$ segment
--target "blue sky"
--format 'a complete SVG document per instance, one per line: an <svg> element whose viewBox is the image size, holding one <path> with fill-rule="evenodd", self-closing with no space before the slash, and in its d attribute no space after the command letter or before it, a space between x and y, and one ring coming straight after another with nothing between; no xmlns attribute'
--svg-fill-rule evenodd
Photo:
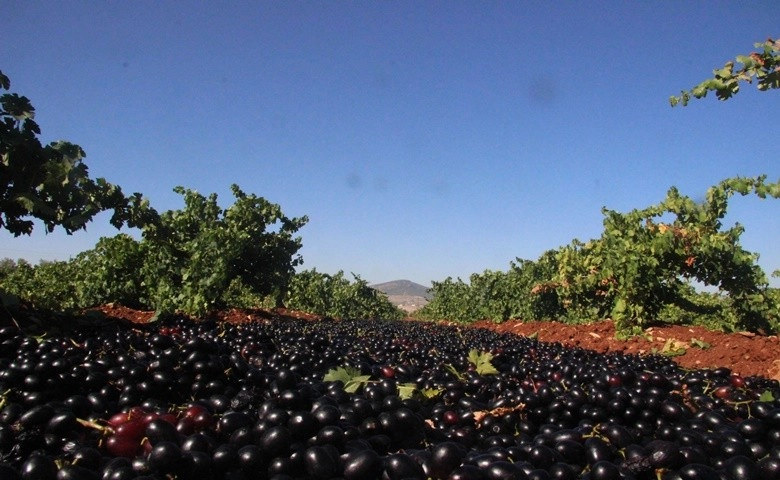
<svg viewBox="0 0 780 480"><path fill-rule="evenodd" d="M505 270L515 257L534 259L548 249L601 235L601 206L623 211L658 203L672 184L693 198L702 198L706 188L729 176L768 174L771 181L780 178L776 123L780 94L747 87L728 103L712 97L672 110L667 97L696 84L736 55L751 51L755 42L779 36L780 14L775 1L733 2L573 2L410 2L277 2L25 2L0 0L0 69L11 78L12 91L28 96L36 107L44 141L66 139L85 148L90 174L145 194L159 211L184 206L172 189L178 184L205 194L217 192L223 207L232 204L231 183L281 205L287 216L309 215L310 223L302 229L304 267L330 273L353 272L372 283L404 278L425 284L451 276L464 278L486 269ZM769 272L780 267L780 201L740 198L733 200L728 221L745 224L744 247L761 254L760 264ZM36 230L31 237L15 238L0 231L0 258L65 259L93 246L99 237L117 233L101 215L85 231L70 236Z"/></svg>

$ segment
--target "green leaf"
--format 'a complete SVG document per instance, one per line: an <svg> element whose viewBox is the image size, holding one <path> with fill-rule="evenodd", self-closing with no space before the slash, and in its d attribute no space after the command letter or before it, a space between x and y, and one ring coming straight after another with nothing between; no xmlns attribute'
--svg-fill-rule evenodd
<svg viewBox="0 0 780 480"><path fill-rule="evenodd" d="M615 302L615 305L613 309L613 314L615 315L619 315L625 313L627 308L627 304L625 300L621 298Z"/></svg>
<svg viewBox="0 0 780 480"><path fill-rule="evenodd" d="M359 376L355 377L345 384L344 388L345 392L352 393L356 393L359 389L370 381L370 375L365 375L363 376Z"/></svg>
<svg viewBox="0 0 780 480"><path fill-rule="evenodd" d="M426 398L431 399L436 397L442 394L444 390L442 389L433 388L429 388L427 389L423 389L421 393Z"/></svg>
<svg viewBox="0 0 780 480"><path fill-rule="evenodd" d="M686 353L686 349L681 347L675 347L675 339L668 339L660 353L665 356L670 357L683 355Z"/></svg>
<svg viewBox="0 0 780 480"><path fill-rule="evenodd" d="M758 400L758 401L763 402L774 402L775 398L770 390L765 390L760 396Z"/></svg>
<svg viewBox="0 0 780 480"><path fill-rule="evenodd" d="M356 368L348 366L346 367L339 367L334 369L330 369L326 375L324 376L323 381L330 382L340 381L345 384L355 377L360 375L361 372Z"/></svg>
<svg viewBox="0 0 780 480"><path fill-rule="evenodd" d="M410 399L412 398L414 394L417 389L416 384L412 383L403 383L397 385L398 396L401 400Z"/></svg>
<svg viewBox="0 0 780 480"><path fill-rule="evenodd" d="M364 385L370 381L370 375L360 375L361 372L357 369L353 367L347 366L329 370L327 374L324 376L323 381L341 381L344 385L345 392L351 393L355 393Z"/></svg>
<svg viewBox="0 0 780 480"><path fill-rule="evenodd" d="M711 347L711 344L708 343L702 340L696 339L697 338L692 338L690 343L695 346L703 350L705 350Z"/></svg>
<svg viewBox="0 0 780 480"><path fill-rule="evenodd" d="M493 359L493 355L488 352L480 352L476 349L470 349L468 359L476 368L476 372L481 375L488 375L497 374L498 370L492 365L491 360Z"/></svg>
<svg viewBox="0 0 780 480"><path fill-rule="evenodd" d="M419 390L415 383L410 382L408 383L402 383L397 385L398 397L403 400L412 398L416 395L420 395L427 399L431 399L441 394L444 390L433 388Z"/></svg>
<svg viewBox="0 0 780 480"><path fill-rule="evenodd" d="M35 110L28 98L14 93L15 94L5 94L0 97L0 103L7 114L11 116L17 121L21 121L34 118L35 114Z"/></svg>

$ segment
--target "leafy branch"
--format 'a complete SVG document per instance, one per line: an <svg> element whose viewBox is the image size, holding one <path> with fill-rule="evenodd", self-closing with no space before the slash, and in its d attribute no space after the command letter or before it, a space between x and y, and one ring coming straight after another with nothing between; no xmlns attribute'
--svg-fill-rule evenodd
<svg viewBox="0 0 780 480"><path fill-rule="evenodd" d="M739 92L741 82L753 83L753 79L757 79L757 88L761 91L780 88L780 40L768 39L762 43L755 43L755 47L762 50L758 52L753 52L748 55L740 55L736 57L736 63L743 65L735 71L735 61L729 61L722 68L713 70L714 76L702 82L688 91L682 91L680 96L670 96L670 103L672 107L680 104L685 107L692 98L705 98L708 92L713 91L719 100L724 101Z"/></svg>
<svg viewBox="0 0 780 480"><path fill-rule="evenodd" d="M102 178L90 179L87 165L82 161L87 155L80 146L66 141L53 142L44 146L40 140L41 128L35 121L35 109L28 98L14 93L5 93L0 96L0 180L0 229L4 229L16 236L32 234L34 223L32 218L40 220L48 233L60 226L69 234L85 228L95 215L105 210L114 210L110 222L116 229L124 225L139 227L155 220L156 213L138 192L126 198L121 189ZM10 90L10 79L0 71L0 90Z"/></svg>

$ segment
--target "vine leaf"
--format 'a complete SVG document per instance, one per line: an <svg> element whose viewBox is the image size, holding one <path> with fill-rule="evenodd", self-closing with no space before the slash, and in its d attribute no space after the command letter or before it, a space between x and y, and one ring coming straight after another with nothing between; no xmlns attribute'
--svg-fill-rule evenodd
<svg viewBox="0 0 780 480"><path fill-rule="evenodd" d="M692 345L697 347L703 350L705 350L711 347L711 344L702 340L696 339L697 338L692 338L690 342L691 344Z"/></svg>
<svg viewBox="0 0 780 480"><path fill-rule="evenodd" d="M491 375L499 373L497 369L492 365L491 361L494 356L488 352L480 352L475 349L471 349L468 356L468 361L474 365L478 374L483 375Z"/></svg>
<svg viewBox="0 0 780 480"><path fill-rule="evenodd" d="M769 390L765 390L760 396L758 400L761 402L773 402L776 400L771 391Z"/></svg>
<svg viewBox="0 0 780 480"><path fill-rule="evenodd" d="M415 383L402 383L397 385L398 395L401 400L411 399L417 394L418 394L425 398L429 399L434 398L442 393L442 389L431 388L419 390Z"/></svg>
<svg viewBox="0 0 780 480"><path fill-rule="evenodd" d="M344 391L350 393L355 393L363 386L368 383L370 379L370 375L361 375L361 371L353 367L348 366L346 367L339 367L334 369L330 369L323 379L324 382L333 381L331 382L341 381L344 385Z"/></svg>
<svg viewBox="0 0 780 480"><path fill-rule="evenodd" d="M686 352L685 343L672 338L665 341L665 343L663 348L660 353L665 356L671 357L676 356L684 355Z"/></svg>
<svg viewBox="0 0 780 480"><path fill-rule="evenodd" d="M422 395L426 398L431 399L436 397L442 394L444 390L443 389L435 388L429 388L421 390Z"/></svg>
<svg viewBox="0 0 780 480"><path fill-rule="evenodd" d="M416 391L416 385L413 383L403 383L397 385L398 397L402 400L411 399Z"/></svg>

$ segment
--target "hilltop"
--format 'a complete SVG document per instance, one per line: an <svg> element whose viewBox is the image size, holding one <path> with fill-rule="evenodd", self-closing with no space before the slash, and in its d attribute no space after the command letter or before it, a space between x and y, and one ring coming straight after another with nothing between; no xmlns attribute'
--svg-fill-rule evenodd
<svg viewBox="0 0 780 480"><path fill-rule="evenodd" d="M430 300L432 296L428 287L419 284L408 280L397 280L371 285L371 287L386 294L391 303L408 312L417 310L427 304Z"/></svg>

